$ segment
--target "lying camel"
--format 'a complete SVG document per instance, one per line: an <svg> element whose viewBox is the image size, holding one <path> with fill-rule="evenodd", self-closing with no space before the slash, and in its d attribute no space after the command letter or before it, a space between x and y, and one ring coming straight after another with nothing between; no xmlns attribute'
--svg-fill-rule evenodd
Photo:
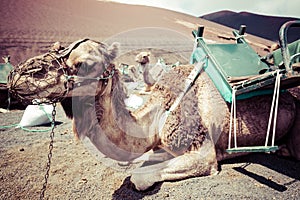
<svg viewBox="0 0 300 200"><path fill-rule="evenodd" d="M152 87L155 83L156 81L150 72L151 67L150 62L150 52L141 52L135 56L135 61L140 64L137 66L132 65L128 67L129 74L128 75L133 78L134 81L138 81L138 78L139 80L141 75L142 75L142 79L146 85L144 91L142 92L150 92Z"/></svg>
<svg viewBox="0 0 300 200"><path fill-rule="evenodd" d="M119 161L133 162L151 150L156 152L151 159L160 160L158 164L144 166L132 172L131 180L138 190L145 190L157 182L182 179L190 177L211 175L217 173L218 169L218 161L242 155L240 154L227 154L230 116L230 106L223 99L205 72L201 73L189 90L185 93L179 104L169 113L170 109L178 99L179 95L184 91L186 79L194 68L192 65L178 66L163 75L155 85L148 102L138 110L132 112L127 109L124 102L126 96L124 86L119 73L112 63L118 52L118 44L114 43L110 47L102 43L86 39L72 44L64 50L47 53L30 59L16 68L10 78L10 91L24 101L36 98L47 101L60 101L68 116L73 119L75 128L80 139L90 141L96 149L109 158ZM257 96L249 99L237 101L238 127L237 138L239 146L263 145L266 133L272 96ZM288 91L280 95L276 133L276 141L287 136L289 131L299 130L299 123L294 123L295 119L299 119L299 104ZM294 155L299 155L299 144L293 151Z"/></svg>
<svg viewBox="0 0 300 200"><path fill-rule="evenodd" d="M122 63L119 64L121 72L122 70L123 72L125 67L126 69L127 67L128 75L132 80L130 81L136 82L140 80L143 80L146 85L145 90L145 92L149 92L154 84L155 82L153 78L149 72L150 66L149 61L150 63L150 52L140 52L140 53L136 55L135 60L138 64L139 65L129 65Z"/></svg>
<svg viewBox="0 0 300 200"><path fill-rule="evenodd" d="M127 74L123 77L125 82L136 82L143 81L145 85L145 87L141 92L140 90L140 94L148 94L152 90L154 85L158 79L159 79L163 72L166 72L170 67L165 65L162 59L159 59L157 63L153 65L151 64L150 63L150 57L151 53L149 52L142 51L135 56L135 61L139 64L137 65L128 65L124 63L120 63L119 65L119 69L123 74ZM125 69L127 69L126 72L125 71L124 73ZM176 64L172 65L175 66Z"/></svg>

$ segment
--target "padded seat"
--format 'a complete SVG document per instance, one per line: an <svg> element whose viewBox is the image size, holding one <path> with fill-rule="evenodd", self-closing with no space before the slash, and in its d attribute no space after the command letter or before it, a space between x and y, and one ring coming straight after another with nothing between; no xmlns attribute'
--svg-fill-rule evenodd
<svg viewBox="0 0 300 200"><path fill-rule="evenodd" d="M268 70L269 66L265 63L260 60L260 58L249 45L242 43L238 44L208 44L207 46L210 52L211 52L210 56L214 57L214 58L220 67L220 69L229 82L238 78L241 79L247 79L252 76L256 76Z"/></svg>

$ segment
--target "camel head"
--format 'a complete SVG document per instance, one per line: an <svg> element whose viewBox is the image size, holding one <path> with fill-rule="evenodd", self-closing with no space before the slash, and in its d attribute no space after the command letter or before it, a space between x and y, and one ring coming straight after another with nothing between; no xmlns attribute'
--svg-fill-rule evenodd
<svg viewBox="0 0 300 200"><path fill-rule="evenodd" d="M3 60L5 64L8 64L10 61L10 55L2 57Z"/></svg>
<svg viewBox="0 0 300 200"><path fill-rule="evenodd" d="M135 60L137 62L141 64L142 65L144 65L150 62L150 57L149 59L150 55L150 52L140 52L140 53L136 55Z"/></svg>
<svg viewBox="0 0 300 200"><path fill-rule="evenodd" d="M42 102L52 102L59 101L65 97L75 95L95 95L96 90L100 92L101 88L114 73L114 65L110 62L116 57L118 50L118 43L113 43L110 47L102 43L87 39L83 39L75 42L66 48L61 47L60 43L56 42L47 53L29 59L23 63L19 64L10 74L8 86L11 93L24 102L33 101L31 100L37 99Z"/></svg>

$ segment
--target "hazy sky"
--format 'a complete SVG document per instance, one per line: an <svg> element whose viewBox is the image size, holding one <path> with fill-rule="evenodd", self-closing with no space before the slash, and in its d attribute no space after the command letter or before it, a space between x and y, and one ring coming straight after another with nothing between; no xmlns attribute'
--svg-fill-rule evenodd
<svg viewBox="0 0 300 200"><path fill-rule="evenodd" d="M238 12L243 11L247 11L259 14L270 15L282 16L295 17L300 18L300 0L110 0L122 3L132 4L145 5L159 7L177 11L189 14L196 16L200 16L206 14L222 10L230 10Z"/></svg>

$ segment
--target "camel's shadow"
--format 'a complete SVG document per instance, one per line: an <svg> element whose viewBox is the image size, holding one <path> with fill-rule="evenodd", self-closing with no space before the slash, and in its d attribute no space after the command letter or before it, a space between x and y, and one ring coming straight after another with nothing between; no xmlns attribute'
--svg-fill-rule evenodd
<svg viewBox="0 0 300 200"><path fill-rule="evenodd" d="M241 163L241 166L232 168L235 170L251 178L256 180L258 182L276 190L280 192L284 192L287 188L286 186L291 184L296 181L300 181L300 162L295 160L290 159L277 156L278 155L270 154L258 153L255 153L239 157L232 159L226 160L219 163L221 167L226 164L234 164ZM295 180L281 185L264 176L265 175L259 175L259 173L248 171L245 167L252 164L257 164L263 166L280 174L282 174L291 178Z"/></svg>
<svg viewBox="0 0 300 200"><path fill-rule="evenodd" d="M146 196L152 195L158 193L161 187L162 183L159 183L155 184L147 190L142 192L136 190L134 185L133 184L130 180L130 177L127 177L124 181L120 188L115 191L112 196L112 199L115 200L121 200L125 199L138 200L142 199Z"/></svg>
<svg viewBox="0 0 300 200"><path fill-rule="evenodd" d="M219 162L220 171L223 165L230 164L240 164L240 166L232 168L236 171L255 180L261 184L265 185L279 192L283 192L287 190L288 186L292 184L297 181L300 181L300 162L295 160L279 157L275 155L271 154L258 153L255 153L235 158ZM124 181L120 188L116 190L112 196L112 199L116 200L125 199L131 199L135 200L142 199L146 196L149 196L158 193L163 183L157 183L146 191L142 192L135 190L134 186L131 182L128 176ZM266 176L258 172L253 172L247 169L247 166L253 164L257 164L265 167L278 173L289 177L294 180L287 183L280 184Z"/></svg>

